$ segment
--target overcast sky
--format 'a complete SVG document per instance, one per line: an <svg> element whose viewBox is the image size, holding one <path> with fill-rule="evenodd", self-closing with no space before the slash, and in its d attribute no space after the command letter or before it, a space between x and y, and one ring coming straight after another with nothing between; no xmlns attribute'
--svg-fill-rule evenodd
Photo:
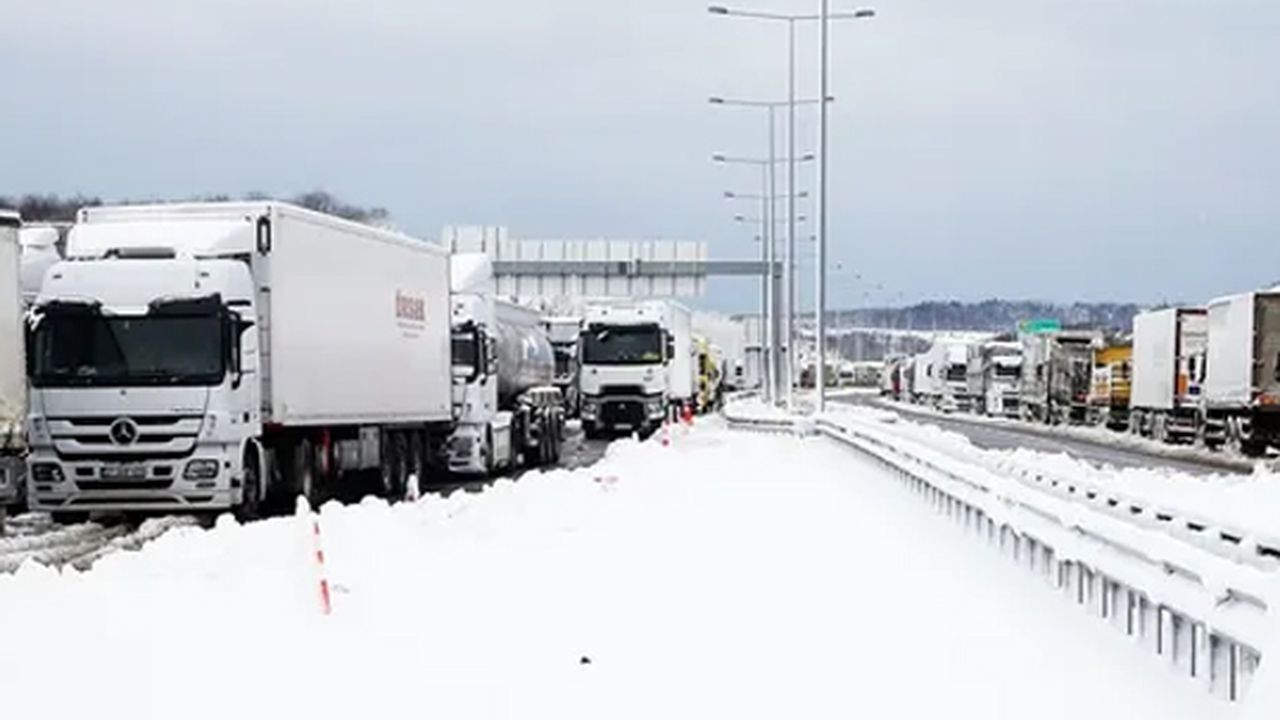
<svg viewBox="0 0 1280 720"><path fill-rule="evenodd" d="M443 224L507 224L516 236L705 239L716 258L754 257L753 230L730 221L734 212L756 212L721 199L724 190L754 191L759 179L751 170L714 166L710 153L759 154L765 139L763 115L708 106L708 94L780 98L785 89L783 27L710 16L699 0L372 0L322 3L309 0L0 0L0 195L36 191L124 197L328 189L352 202L386 206L406 232L434 239ZM883 0L878 18L835 27L832 192L833 303L843 305L950 298L1193 300L1280 280L1280 3L1267 0ZM707 304L730 310L756 307L750 282L716 282ZM801 34L802 94L816 86L814 36ZM743 6L802 12L816 8L817 0L751 0ZM800 149L812 149L813 124L806 110Z"/></svg>

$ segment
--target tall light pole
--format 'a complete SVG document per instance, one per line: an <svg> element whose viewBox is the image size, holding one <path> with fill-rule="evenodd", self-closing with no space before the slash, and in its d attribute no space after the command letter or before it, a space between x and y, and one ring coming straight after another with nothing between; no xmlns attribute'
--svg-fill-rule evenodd
<svg viewBox="0 0 1280 720"><path fill-rule="evenodd" d="M788 156L796 157L796 22L821 21L824 44L828 20L836 20L868 18L874 16L874 11L866 10L831 13L826 0L821 0L822 5L820 14L794 14L733 9L715 4L707 9L711 14L786 23L788 32ZM798 306L797 300L796 249L796 230L794 222L789 222L787 230L787 308L787 343L790 367L794 367L795 310ZM788 163L788 215L793 218L797 215L794 206L797 171L794 163ZM825 83L818 97L830 99ZM819 390L819 405L824 402L823 390ZM826 103L822 103L822 114L825 119ZM826 62L826 52L824 48L823 53L824 67Z"/></svg>
<svg viewBox="0 0 1280 720"><path fill-rule="evenodd" d="M763 354L767 359L765 364L766 380L764 393L767 400L775 401L779 399L778 386L784 376L788 379L787 386L788 400L790 396L790 375L783 372L784 359L780 356L779 297L776 285L776 224L773 220L776 201L775 169L778 164L786 162L805 162L813 160L815 156L810 153L797 158L776 158L773 139L774 131L773 116L774 104L767 103L763 104L746 102L734 103L713 97L713 102L720 104L739 104L756 105L769 108L770 152L768 158L756 158L729 156L717 153L711 157L715 162L757 165L762 167L762 222L761 234L765 239L762 254L766 269L762 295L762 321L767 350Z"/></svg>
<svg viewBox="0 0 1280 720"><path fill-rule="evenodd" d="M781 338L782 357L777 370L785 389L785 400L788 407L792 406L792 392L795 379L794 342L795 290L795 222L788 221L787 243L784 249L783 270L783 287L780 299L781 311L780 328L776 331ZM787 107L790 117L789 146L787 158L789 185L786 198L788 203L788 217L792 218L796 216L795 202L797 195L795 184L795 167L797 160L795 147L794 126L795 109L797 105L819 105L818 99L796 100L793 86L791 95L787 101L772 101L729 99L721 97L711 97L709 101L716 105L766 109L768 113L769 131L769 158L775 158L775 112L778 108ZM768 195L777 199L776 180L771 164Z"/></svg>
<svg viewBox="0 0 1280 720"><path fill-rule="evenodd" d="M829 131L828 104L824 102L820 104L818 138L818 184L816 204L818 244L817 248L815 288L815 341L816 345L815 374L815 387L816 391L815 412L825 411L826 389L826 273L828 230L828 171L829 167L828 150ZM819 0L820 6L819 20L820 30L819 53L820 57L819 82L819 96L825 98L829 93L829 72L830 56L829 27L832 16L829 9L829 0ZM856 18L870 18L875 16L874 10L862 9L851 14Z"/></svg>

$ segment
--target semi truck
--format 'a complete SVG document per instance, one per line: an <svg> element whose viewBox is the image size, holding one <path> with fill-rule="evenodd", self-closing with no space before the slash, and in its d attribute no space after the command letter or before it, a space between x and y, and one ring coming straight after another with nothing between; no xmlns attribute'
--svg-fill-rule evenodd
<svg viewBox="0 0 1280 720"><path fill-rule="evenodd" d="M1200 307L1172 307L1140 313L1134 318L1133 357L1131 407L1128 427L1131 432L1170 442L1191 442L1201 433L1200 408L1209 336L1207 310Z"/></svg>
<svg viewBox="0 0 1280 720"><path fill-rule="evenodd" d="M1023 356L1021 383L1020 411L1024 419L1034 422L1052 424L1072 423L1083 424L1087 418L1087 401L1092 375L1092 355L1094 347L1101 341L1101 332L1094 330L1058 330L1045 333L1027 333L1022 336Z"/></svg>
<svg viewBox="0 0 1280 720"><path fill-rule="evenodd" d="M1017 418L1019 414L1019 405L1022 347L1018 342L993 340L970 345L968 360L968 391L974 399L975 411L988 416Z"/></svg>
<svg viewBox="0 0 1280 720"><path fill-rule="evenodd" d="M554 385L556 358L540 312L495 298L491 260L484 254L459 254L452 257L452 369L455 424L446 445L447 468L454 473L486 475L523 466L542 466L556 464L560 456L565 414L562 392Z"/></svg>
<svg viewBox="0 0 1280 720"><path fill-rule="evenodd" d="M922 394L924 401L940 409L951 411L955 410L968 411L974 406L974 397L969 393L968 376L968 343L949 340L936 340L922 357L925 370L923 375L924 387L917 386L916 392ZM916 380L921 379L919 372Z"/></svg>
<svg viewBox="0 0 1280 720"><path fill-rule="evenodd" d="M0 520L9 507L19 500L26 447L24 429L27 410L27 388L25 374L23 303L20 290L20 248L18 236L21 219L17 212L0 209Z"/></svg>
<svg viewBox="0 0 1280 720"><path fill-rule="evenodd" d="M545 325L554 354L555 362L553 384L561 390L567 417L576 418L580 412L579 375L580 370L578 349L582 328L582 318L578 316L554 316L546 319Z"/></svg>
<svg viewBox="0 0 1280 720"><path fill-rule="evenodd" d="M1086 424L1103 426L1116 430L1123 430L1129 427L1131 404L1131 389L1133 345L1128 338L1110 337L1094 348L1089 393L1087 399Z"/></svg>
<svg viewBox="0 0 1280 720"><path fill-rule="evenodd" d="M671 301L652 300L631 302L595 302L586 306L580 344L581 416L586 434L593 437L612 431L649 433L660 426L672 408L692 399L693 389L692 351L688 310Z"/></svg>
<svg viewBox="0 0 1280 720"><path fill-rule="evenodd" d="M1203 398L1204 440L1210 444L1229 443L1248 456L1260 456L1270 447L1280 446L1280 288L1219 298L1210 303L1207 310L1208 346Z"/></svg>
<svg viewBox="0 0 1280 720"><path fill-rule="evenodd" d="M425 474L429 450L451 427L449 259L442 247L275 201L103 207L81 209L67 239L67 260L51 267L31 313L28 497L34 509L72 517L93 511L233 511L249 519L274 502L286 507L296 494L317 502L354 482L369 481L392 497L403 492L408 476Z"/></svg>

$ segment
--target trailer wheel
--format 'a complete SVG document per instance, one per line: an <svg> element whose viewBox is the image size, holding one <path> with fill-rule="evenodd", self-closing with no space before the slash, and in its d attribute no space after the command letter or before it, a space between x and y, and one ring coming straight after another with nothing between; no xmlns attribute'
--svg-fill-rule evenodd
<svg viewBox="0 0 1280 720"><path fill-rule="evenodd" d="M238 520L243 523L257 519L261 513L261 485L263 475L258 451L246 450L243 465L242 497L240 505L236 509L235 514Z"/></svg>
<svg viewBox="0 0 1280 720"><path fill-rule="evenodd" d="M409 460L406 464L407 472L399 494L396 499L403 499L407 491L409 475L416 476L419 487L426 483L425 474L426 470L425 451L426 444L422 433L418 431L410 431L407 443L408 447Z"/></svg>
<svg viewBox="0 0 1280 720"><path fill-rule="evenodd" d="M403 497L407 483L407 475L406 446L404 434L393 431L386 431L384 435L383 455L381 459L382 488L385 498L392 501Z"/></svg>
<svg viewBox="0 0 1280 720"><path fill-rule="evenodd" d="M293 479L293 487L295 494L303 496L315 508L318 504L318 493L317 470L318 460L316 447L309 438L303 437L294 449L292 461Z"/></svg>

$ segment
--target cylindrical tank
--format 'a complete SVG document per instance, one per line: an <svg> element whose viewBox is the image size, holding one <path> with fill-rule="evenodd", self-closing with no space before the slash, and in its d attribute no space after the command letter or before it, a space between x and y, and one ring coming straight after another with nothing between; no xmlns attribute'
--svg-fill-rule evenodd
<svg viewBox="0 0 1280 720"><path fill-rule="evenodd" d="M499 318L494 329L493 338L498 365L498 391L500 404L505 405L516 396L534 387L552 385L554 373L554 353L545 330L537 324L527 324Z"/></svg>

